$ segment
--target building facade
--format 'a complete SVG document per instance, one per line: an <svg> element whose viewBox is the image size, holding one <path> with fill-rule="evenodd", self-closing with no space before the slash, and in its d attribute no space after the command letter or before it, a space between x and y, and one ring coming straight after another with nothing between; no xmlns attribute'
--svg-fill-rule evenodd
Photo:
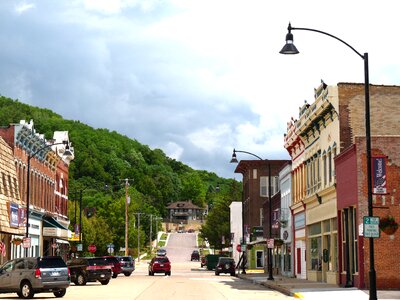
<svg viewBox="0 0 400 300"><path fill-rule="evenodd" d="M334 161L337 166L337 187L339 246L339 284L343 286L355 286L361 288L369 287L369 238L363 238L363 217L368 215L367 187L365 171L366 169L365 118L360 109L364 104L363 85L351 84L338 84L340 101L341 144L347 149ZM373 215L381 218L392 216L396 222L400 222L398 194L399 175L399 150L400 140L398 134L400 125L398 119L400 92L400 86L382 86L370 85L370 92L371 101L370 108L371 136L371 151L373 171ZM400 245L396 237L396 232L390 235L381 230L380 238L375 238L375 266L378 289L398 288L399 284L397 267L400 262L395 254Z"/></svg>
<svg viewBox="0 0 400 300"><path fill-rule="evenodd" d="M247 250L247 258L249 267L264 270L268 267L267 260L267 253L266 240L270 238L279 239L279 228L272 228L272 237L269 236L269 224L270 216L274 217L272 212L280 209L279 178L279 170L289 161L285 160L241 160L235 169L235 173L239 173L243 175L243 215L245 234L245 240L248 245ZM277 254L281 246L276 246L274 250L273 266L275 271L279 269L280 261ZM272 210L269 210L269 193L271 194ZM271 187L269 187L269 172L271 175Z"/></svg>
<svg viewBox="0 0 400 300"><path fill-rule="evenodd" d="M234 259L236 263L238 263L240 258L241 253L237 249L239 248L237 247L241 245L241 240L243 235L242 232L242 202L234 201L230 204L230 228L231 236L232 252L232 256Z"/></svg>
<svg viewBox="0 0 400 300"><path fill-rule="evenodd" d="M13 153L13 161L19 185L19 193L21 197L21 201L25 207L25 217L27 204L29 197L29 218L24 220L30 242L25 251L20 250L14 251L13 257L26 256L23 252L27 251L27 256L52 255L67 255L69 246L68 241L68 199L67 195L68 189L68 173L69 163L74 157L72 147L68 151L69 155L65 157L66 145L70 145L67 132L55 132L51 142L47 141L43 135L36 133L33 122L22 121L18 124L12 124L6 128L0 128L0 134L11 148ZM28 165L30 170L29 181L29 196L28 193Z"/></svg>
<svg viewBox="0 0 400 300"><path fill-rule="evenodd" d="M2 264L16 255L17 253L22 251L22 242L21 242L25 232L25 224L19 220L23 207L19 187L17 174L15 169L13 152L10 146L0 136L0 216L0 263Z"/></svg>

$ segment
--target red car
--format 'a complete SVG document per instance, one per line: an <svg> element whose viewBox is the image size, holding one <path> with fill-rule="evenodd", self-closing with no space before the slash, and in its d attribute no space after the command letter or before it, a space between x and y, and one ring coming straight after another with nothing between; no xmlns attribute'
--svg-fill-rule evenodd
<svg viewBox="0 0 400 300"><path fill-rule="evenodd" d="M156 256L150 261L148 271L149 276L153 276L156 273L163 273L170 276L171 274L171 264L167 256Z"/></svg>
<svg viewBox="0 0 400 300"><path fill-rule="evenodd" d="M112 272L112 278L116 278L122 271L121 265L118 259L114 256L103 256L103 257L107 263L107 264L111 266Z"/></svg>

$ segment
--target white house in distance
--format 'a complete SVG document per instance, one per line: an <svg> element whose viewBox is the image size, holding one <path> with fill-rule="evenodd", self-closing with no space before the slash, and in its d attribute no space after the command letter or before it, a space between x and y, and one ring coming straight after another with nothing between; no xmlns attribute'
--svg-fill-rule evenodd
<svg viewBox="0 0 400 300"><path fill-rule="evenodd" d="M237 264L239 262L240 256L241 253L237 251L237 245L240 245L241 240L242 236L242 202L234 201L230 204L230 231L232 236L233 234L232 243L233 248L232 251L232 256Z"/></svg>

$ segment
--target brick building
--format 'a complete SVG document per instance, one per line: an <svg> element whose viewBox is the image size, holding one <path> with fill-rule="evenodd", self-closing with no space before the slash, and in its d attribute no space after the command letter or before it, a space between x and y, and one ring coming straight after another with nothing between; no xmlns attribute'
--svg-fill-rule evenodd
<svg viewBox="0 0 400 300"><path fill-rule="evenodd" d="M293 159L293 198L292 211L294 220L295 248L295 256L302 255L302 250L297 246L299 241L297 233L302 233L301 228L297 228L299 223L306 224L305 231L307 267L306 278L313 280L331 282L335 281L342 285L364 288L368 286L369 256L368 244L364 240L362 231L363 217L367 215L367 193L365 153L365 108L364 84L340 83L336 86L328 86L323 83L315 91L315 102L300 108L300 118L289 123L288 132L285 138L285 146ZM396 201L398 178L399 140L396 135L400 130L399 116L400 87L396 86L370 85L370 113L372 144L372 156L383 157L389 185L389 177L393 180L384 195L374 195L374 214L379 216L392 215L398 220L398 205ZM398 271L393 271L393 267L400 263L387 249L393 251L400 246L395 239L381 234L381 238L375 240L375 257L378 288L394 288L399 286L399 282L396 278ZM295 269L302 267L296 258Z"/></svg>
<svg viewBox="0 0 400 300"><path fill-rule="evenodd" d="M271 214L269 208L269 190L268 181L269 171L271 171L271 183L272 211L280 209L279 178L279 170L289 161L285 160L241 160L235 169L235 173L241 173L243 176L243 222L245 230L245 234L246 242L252 246L251 251L248 251L247 256L250 268L257 268L262 269L267 266L266 261L267 254L265 242L267 238L270 238L269 233L269 219ZM280 238L280 228L274 226L272 229L272 238ZM273 259L278 263L274 266L278 269L279 260Z"/></svg>
<svg viewBox="0 0 400 300"><path fill-rule="evenodd" d="M367 190L365 138L365 120L362 109L364 101L363 85L349 84L339 84L340 105L342 145L348 149L336 159L339 224L339 267L341 271L340 284L349 286L353 285L360 288L369 287L369 241L363 237L363 216L368 216ZM400 139L398 135L400 131L400 125L398 121L400 96L400 86L379 86L371 85L370 89L371 105L371 152L373 163L378 160L383 161L383 169L386 174L386 180L385 193L373 194L373 215L381 217L391 215L400 223L399 197L398 186L400 182L399 174L400 156ZM380 238L375 238L375 266L377 282L377 288L397 288L400 284L398 277L398 271L399 259L394 254L400 246L394 235L388 235L382 232Z"/></svg>
<svg viewBox="0 0 400 300"><path fill-rule="evenodd" d="M17 241L23 237L25 225L19 221L19 213L21 212L22 204L16 170L14 163L14 157L11 147L0 136L0 262L1 264L12 258L11 254L19 248Z"/></svg>
<svg viewBox="0 0 400 300"><path fill-rule="evenodd" d="M30 179L28 233L31 240L31 246L28 250L28 256L49 255L65 255L68 250L68 199L67 195L69 162L73 159L73 149L69 148L68 157L63 155L66 150L66 146L62 144L65 140L69 145L68 132L55 132L51 142L47 141L42 135L35 132L33 121L28 122L22 121L18 124L12 124L5 128L0 128L0 134L12 150L14 167L19 185L19 193L21 197L21 202L26 208L27 202L27 170L29 156ZM12 257L19 257L24 256L21 245L19 248L14 250Z"/></svg>

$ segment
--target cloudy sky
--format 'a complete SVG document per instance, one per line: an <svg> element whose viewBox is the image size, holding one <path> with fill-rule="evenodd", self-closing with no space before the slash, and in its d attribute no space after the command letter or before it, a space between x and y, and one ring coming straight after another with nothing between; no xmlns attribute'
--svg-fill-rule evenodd
<svg viewBox="0 0 400 300"><path fill-rule="evenodd" d="M331 0L321 1L213 0L28 0L1 0L0 5L0 94L34 106L50 109L67 119L78 120L96 128L105 128L119 132L153 148L160 148L169 156L185 163L196 169L208 170L227 178L242 178L233 173L235 166L229 163L233 148L250 152L267 159L289 159L283 145L283 135L290 117L298 117L298 108L307 100L312 103L314 90L322 80L333 86L339 82L364 82L363 60L343 44L321 34L303 31L293 31L295 44L301 53L292 57L278 54L285 42L288 22L294 27L308 27L328 32L341 38L361 53L369 52L370 83L376 84L399 85L400 76L398 15L400 5L399 1L355 1ZM250 155L238 155L238 159L253 159Z"/></svg>

